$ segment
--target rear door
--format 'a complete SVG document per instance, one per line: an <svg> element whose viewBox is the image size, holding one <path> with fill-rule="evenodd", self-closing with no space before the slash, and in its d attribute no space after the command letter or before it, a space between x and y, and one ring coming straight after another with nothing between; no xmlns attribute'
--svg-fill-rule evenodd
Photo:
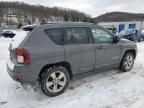
<svg viewBox="0 0 144 108"><path fill-rule="evenodd" d="M114 43L113 40L113 36L107 31L101 28L91 28L91 32L94 38L95 47L96 55L96 60L95 69L105 68L113 66L118 65L120 61L121 50L121 46L120 43Z"/></svg>
<svg viewBox="0 0 144 108"><path fill-rule="evenodd" d="M89 36L88 29L83 27L73 27L71 28L64 28L64 47L65 51L66 61L70 63L72 70L73 74L75 74L75 75L87 72L92 71L94 70L95 60L95 55L94 44L92 42L91 38Z"/></svg>

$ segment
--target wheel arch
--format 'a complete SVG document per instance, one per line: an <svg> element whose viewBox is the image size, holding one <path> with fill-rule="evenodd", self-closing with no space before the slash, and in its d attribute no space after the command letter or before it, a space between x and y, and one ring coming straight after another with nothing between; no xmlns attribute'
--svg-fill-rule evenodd
<svg viewBox="0 0 144 108"><path fill-rule="evenodd" d="M71 80L73 77L71 66L68 62L64 61L62 62L60 62L51 64L47 64L44 66L43 67L40 72L38 77L38 81L40 79L44 72L44 70L46 70L48 68L57 67L55 66L60 66L64 67L68 70L70 77Z"/></svg>
<svg viewBox="0 0 144 108"><path fill-rule="evenodd" d="M125 56L128 52L132 53L134 56L134 60L136 57L136 50L134 49L130 49L125 51L121 60L120 64L120 66Z"/></svg>
<svg viewBox="0 0 144 108"><path fill-rule="evenodd" d="M123 57L129 52L133 54L135 59L136 57L136 50L134 49L128 49L130 50L126 50Z"/></svg>

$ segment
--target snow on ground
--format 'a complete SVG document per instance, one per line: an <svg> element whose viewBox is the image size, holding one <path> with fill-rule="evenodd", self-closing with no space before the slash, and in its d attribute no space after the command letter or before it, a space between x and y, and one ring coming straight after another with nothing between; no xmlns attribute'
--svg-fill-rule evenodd
<svg viewBox="0 0 144 108"><path fill-rule="evenodd" d="M59 96L51 98L46 96L38 89L33 90L30 86L25 89L18 83L12 80L9 76L6 70L5 62L9 54L8 52L8 48L10 41L10 39L8 39L0 38L0 108L63 108L116 108L143 108L144 106L144 52L144 42L138 43L137 42L139 52L137 57L133 68L130 72L124 73L120 73L120 71L115 69L111 71L98 73L90 77L75 81L71 83L67 91L63 94Z"/></svg>

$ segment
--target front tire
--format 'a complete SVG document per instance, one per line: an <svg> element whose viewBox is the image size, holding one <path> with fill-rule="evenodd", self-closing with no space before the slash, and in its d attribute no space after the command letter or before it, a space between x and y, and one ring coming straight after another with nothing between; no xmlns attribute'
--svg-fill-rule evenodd
<svg viewBox="0 0 144 108"><path fill-rule="evenodd" d="M67 88L69 84L70 78L68 71L66 68L59 66L57 67L49 68L45 70L44 69L44 73L41 77L41 78L40 82L41 88L44 94L46 94L48 96L52 97L57 96L63 93Z"/></svg>
<svg viewBox="0 0 144 108"><path fill-rule="evenodd" d="M122 60L120 68L125 72L130 71L132 69L134 62L134 54L129 52L128 53L127 52Z"/></svg>

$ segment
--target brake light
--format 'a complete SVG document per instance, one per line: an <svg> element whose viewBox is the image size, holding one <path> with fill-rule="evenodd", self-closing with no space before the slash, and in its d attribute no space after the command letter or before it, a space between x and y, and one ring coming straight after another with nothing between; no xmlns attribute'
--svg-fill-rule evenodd
<svg viewBox="0 0 144 108"><path fill-rule="evenodd" d="M29 64L30 62L30 54L27 52L29 51L27 51L23 48L18 48L17 51L17 63L20 64Z"/></svg>

